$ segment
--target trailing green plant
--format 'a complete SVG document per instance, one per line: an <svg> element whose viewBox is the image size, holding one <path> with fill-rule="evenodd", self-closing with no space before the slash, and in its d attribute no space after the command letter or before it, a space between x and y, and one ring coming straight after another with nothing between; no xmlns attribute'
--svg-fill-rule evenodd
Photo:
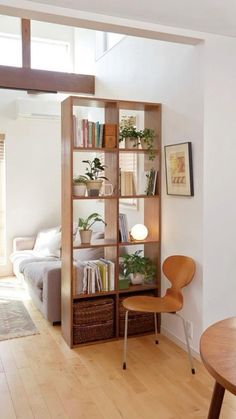
<svg viewBox="0 0 236 419"><path fill-rule="evenodd" d="M125 138L129 138L134 141L133 142L133 147L139 147L137 146L141 144L141 139L145 145L148 152L148 156L149 160L154 160L155 156L154 149L154 142L155 132L154 130L149 128L145 128L144 130L137 130L135 126L125 126L125 125L120 127L119 134L119 142L122 142Z"/></svg>
<svg viewBox="0 0 236 419"><path fill-rule="evenodd" d="M105 221L103 219L100 214L96 213L92 213L86 218L84 218L80 217L78 221L78 226L80 230L90 230L92 226L95 222L101 222L105 225L106 225Z"/></svg>
<svg viewBox="0 0 236 419"><path fill-rule="evenodd" d="M86 176L80 175L73 177L73 184L77 185L82 184L86 185L88 180Z"/></svg>
<svg viewBox="0 0 236 419"><path fill-rule="evenodd" d="M140 139L143 140L144 143L148 152L149 160L154 160L155 156L154 149L154 142L155 132L153 129L145 128L145 129L140 131Z"/></svg>
<svg viewBox="0 0 236 419"><path fill-rule="evenodd" d="M122 263L123 267L123 271L125 275L125 277L128 277L131 273L136 274L134 273L139 273L144 275L144 281L153 279L154 276L156 272L156 268L149 258L140 255L142 252L142 250L138 250L134 252L136 253L131 254L127 254L123 256L123 260Z"/></svg>
<svg viewBox="0 0 236 419"><path fill-rule="evenodd" d="M109 180L104 176L100 176L100 173L105 171L106 166L102 164L99 158L96 157L92 160L84 160L81 162L88 164L89 167L86 168L86 172L85 175L88 179L89 180L93 180L102 179Z"/></svg>

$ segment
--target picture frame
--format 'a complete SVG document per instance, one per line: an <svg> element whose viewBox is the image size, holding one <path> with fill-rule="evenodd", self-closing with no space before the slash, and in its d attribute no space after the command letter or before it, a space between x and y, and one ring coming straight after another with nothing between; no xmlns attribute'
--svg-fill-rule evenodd
<svg viewBox="0 0 236 419"><path fill-rule="evenodd" d="M183 143L168 145L164 147L165 153L166 183L166 189L168 195L186 196L193 196L194 194L193 178L192 155L192 146L191 142L185 142Z"/></svg>

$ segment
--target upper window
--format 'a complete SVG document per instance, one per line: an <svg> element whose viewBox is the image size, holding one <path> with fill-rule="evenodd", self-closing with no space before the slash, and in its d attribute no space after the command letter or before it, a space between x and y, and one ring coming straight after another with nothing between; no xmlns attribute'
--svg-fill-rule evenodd
<svg viewBox="0 0 236 419"><path fill-rule="evenodd" d="M124 38L124 34L119 34L113 33L96 31L96 59L99 59L102 55L108 51L117 44L120 40Z"/></svg>
<svg viewBox="0 0 236 419"><path fill-rule="evenodd" d="M0 265L5 264L6 260L6 205L5 180L5 144L4 135L0 133Z"/></svg>

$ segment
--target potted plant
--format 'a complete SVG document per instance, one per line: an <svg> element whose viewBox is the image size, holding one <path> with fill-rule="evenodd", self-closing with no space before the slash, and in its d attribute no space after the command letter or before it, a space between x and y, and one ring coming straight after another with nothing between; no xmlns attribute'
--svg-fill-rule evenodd
<svg viewBox="0 0 236 419"><path fill-rule="evenodd" d="M136 285L151 281L153 280L156 270L156 268L149 258L140 255L142 252L142 250L138 250L132 254L128 254L123 256L123 263L122 261L124 272L126 277L130 277L132 285Z"/></svg>
<svg viewBox="0 0 236 419"><path fill-rule="evenodd" d="M103 179L108 180L105 176L100 176L100 173L105 171L106 166L102 164L99 158L96 157L92 160L83 160L83 163L87 163L88 167L86 169L86 173L85 175L87 179L87 186L88 196L99 196L99 194L103 181Z"/></svg>
<svg viewBox="0 0 236 419"><path fill-rule="evenodd" d="M85 195L87 188L87 180L86 176L80 175L73 177L73 194L77 196L85 196Z"/></svg>
<svg viewBox="0 0 236 419"><path fill-rule="evenodd" d="M155 156L155 154L153 150L153 146L155 134L155 132L153 129L145 128L145 129L140 131L139 133L141 144L143 149L147 149L148 151L149 160L154 160Z"/></svg>
<svg viewBox="0 0 236 419"><path fill-rule="evenodd" d="M136 128L135 126L131 126L123 125L124 126L120 126L119 135L119 142L125 141L125 148L129 148L138 147L140 143L140 133Z"/></svg>
<svg viewBox="0 0 236 419"><path fill-rule="evenodd" d="M78 221L78 225L81 241L82 244L85 244L90 243L92 234L92 230L91 229L92 225L96 222L101 222L106 225L105 221L103 219L100 214L96 213L92 213L86 218L84 218L80 217Z"/></svg>

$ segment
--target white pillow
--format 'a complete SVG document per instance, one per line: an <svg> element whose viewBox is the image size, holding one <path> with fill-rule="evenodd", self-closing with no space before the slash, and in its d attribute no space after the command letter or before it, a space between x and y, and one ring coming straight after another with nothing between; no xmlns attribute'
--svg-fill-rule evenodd
<svg viewBox="0 0 236 419"><path fill-rule="evenodd" d="M39 255L42 256L55 256L59 257L60 255L61 239L61 234L59 231L59 227L54 227L56 228L45 229L47 230L41 230L37 235L33 251Z"/></svg>

